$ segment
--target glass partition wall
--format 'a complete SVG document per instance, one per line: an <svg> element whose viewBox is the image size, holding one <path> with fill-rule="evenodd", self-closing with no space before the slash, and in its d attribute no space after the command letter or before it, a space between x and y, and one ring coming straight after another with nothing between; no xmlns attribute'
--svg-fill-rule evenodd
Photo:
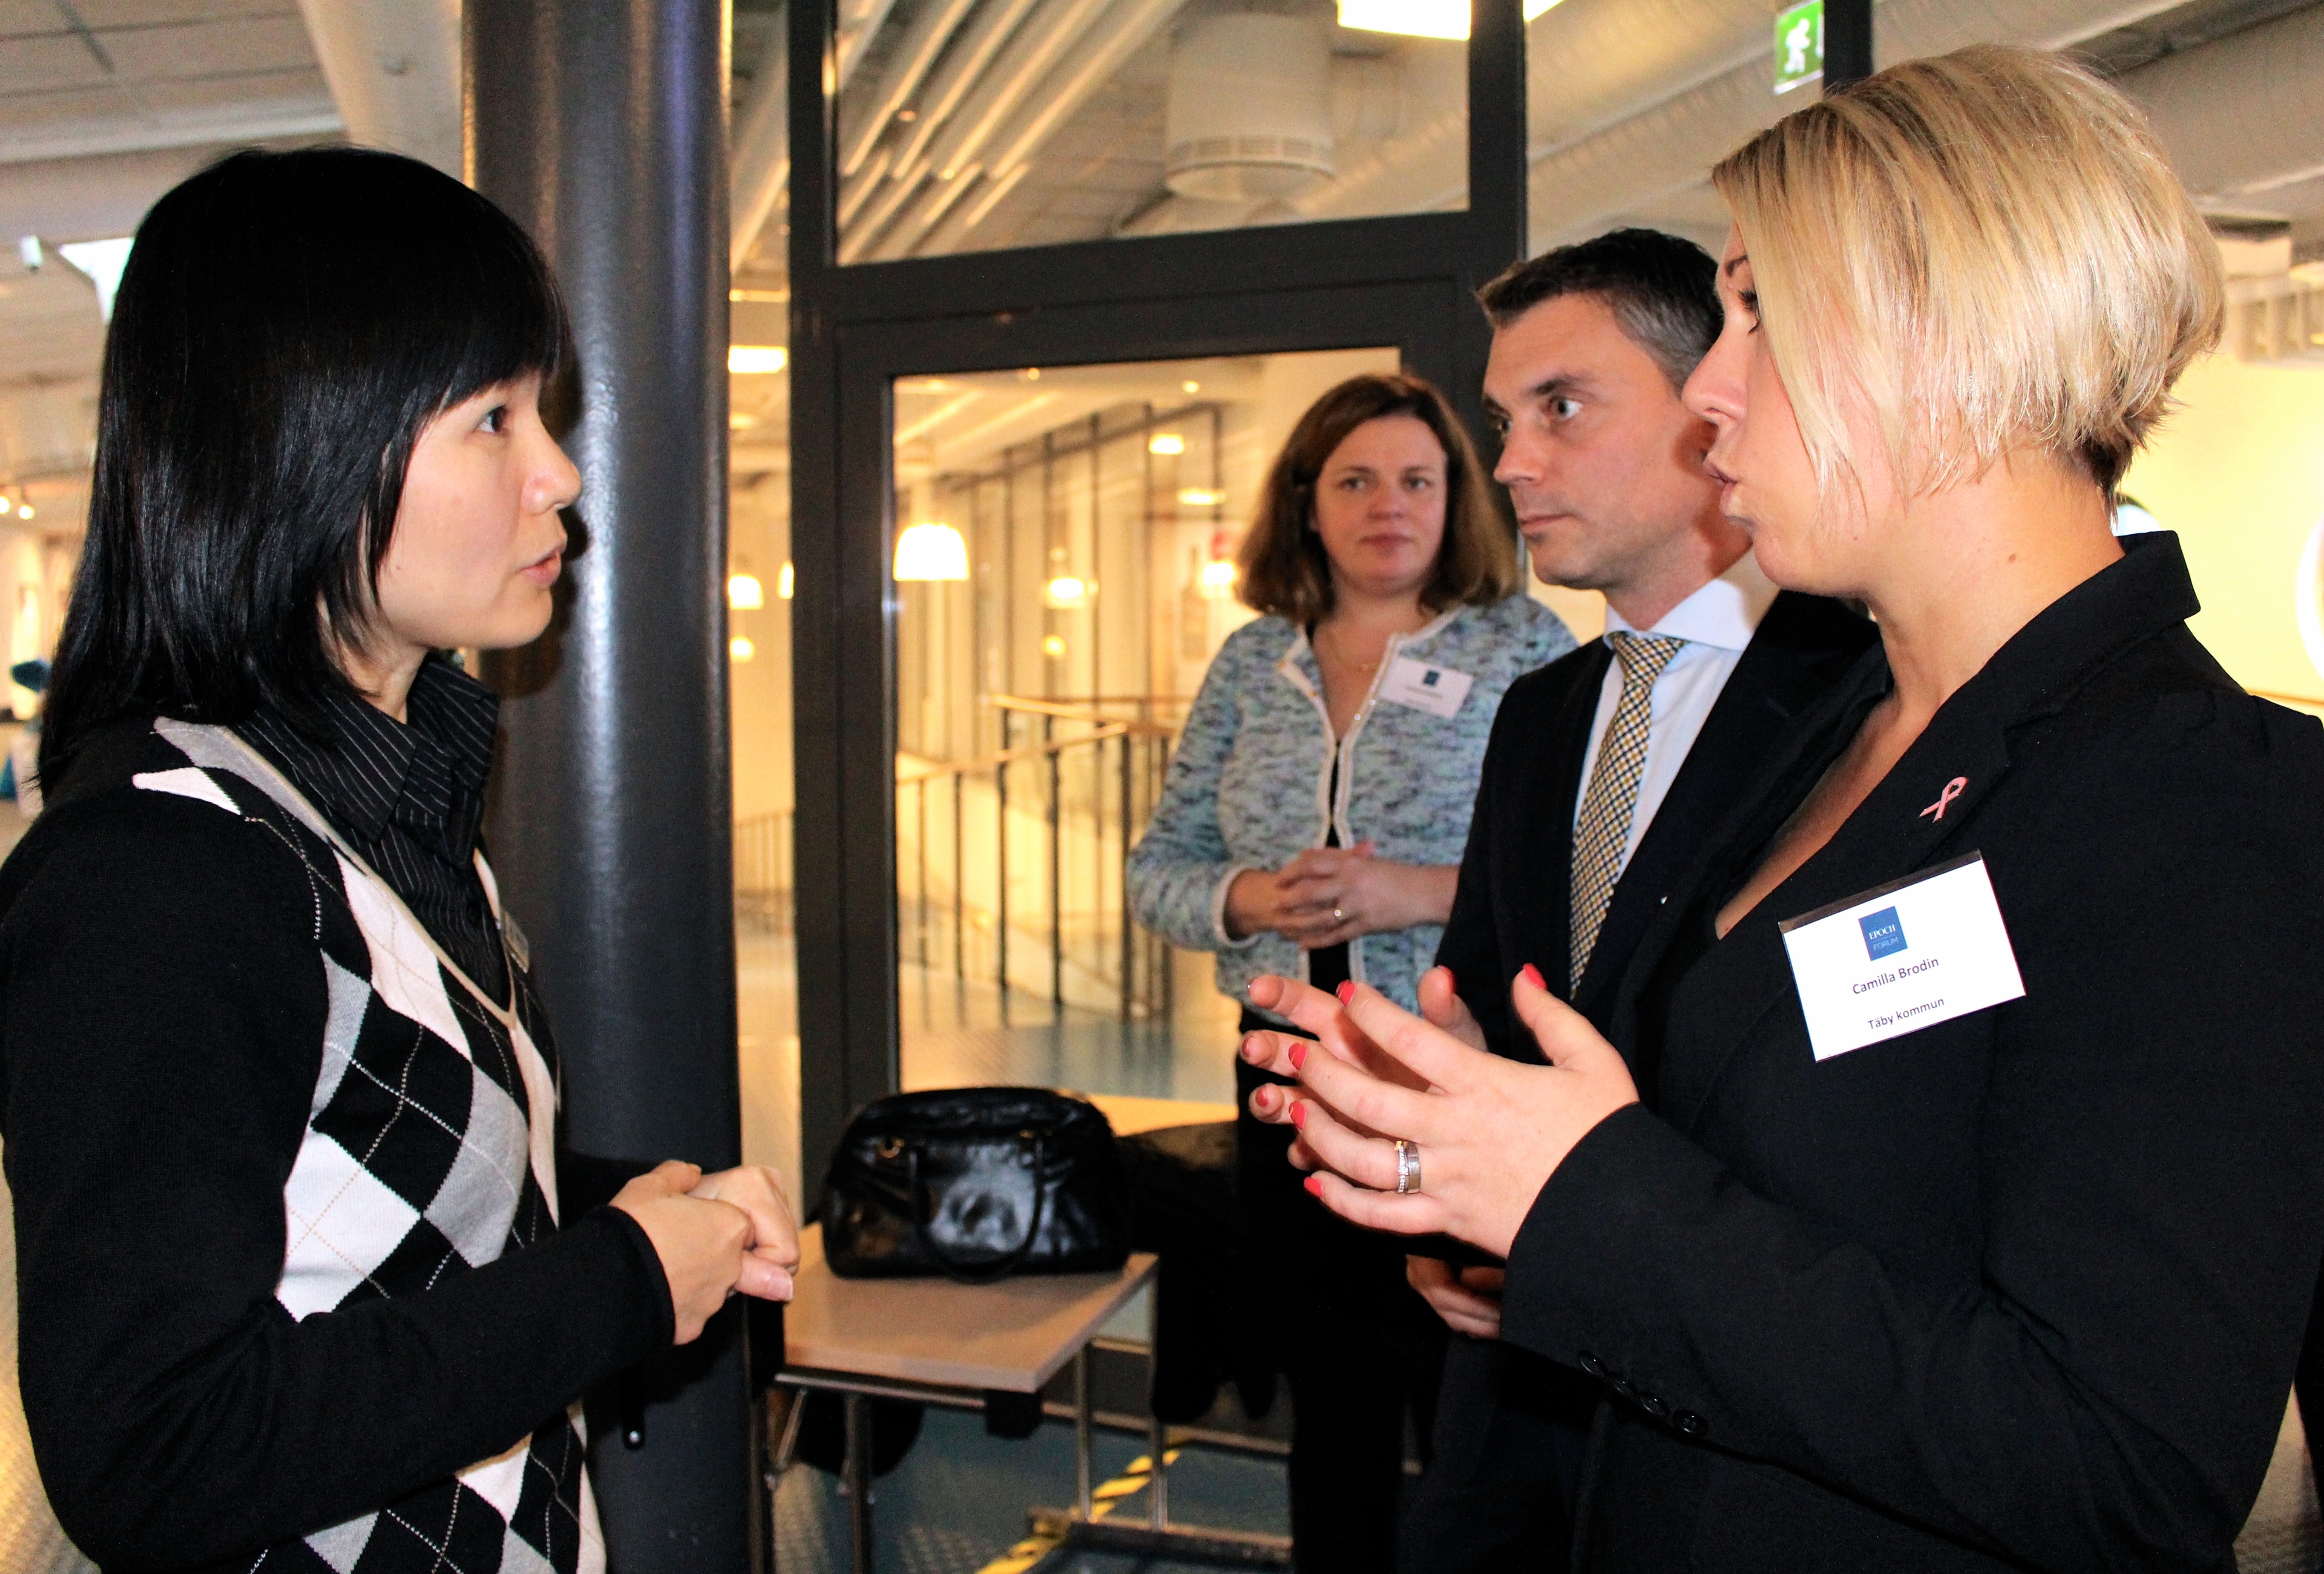
<svg viewBox="0 0 2324 1574"><path fill-rule="evenodd" d="M1351 373L1399 365L1394 348L1209 358L905 378L895 382L897 861L901 1080L906 1088L1013 1081L1064 1084L1097 1093L1221 1102L1231 1098L1235 1010L1212 990L1209 953L1180 952L1131 921L1121 869L1159 794L1180 724L1219 644L1253 613L1234 598L1234 552L1273 454L1314 397Z"/></svg>

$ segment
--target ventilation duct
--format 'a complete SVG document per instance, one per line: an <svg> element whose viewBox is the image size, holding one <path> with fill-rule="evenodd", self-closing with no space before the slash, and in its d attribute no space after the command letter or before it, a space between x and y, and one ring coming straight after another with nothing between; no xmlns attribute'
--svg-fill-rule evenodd
<svg viewBox="0 0 2324 1574"><path fill-rule="evenodd" d="M2324 79L2324 9L2309 8L2126 73L2121 86L2144 106L2180 176L2202 206L2218 211L2306 217L2317 211L2317 193L2308 184L2324 172L2324 101L2319 101L2318 84Z"/></svg>
<svg viewBox="0 0 2324 1574"><path fill-rule="evenodd" d="M1547 151L1533 165L1530 190L1535 249L1594 235L1618 221L1648 216L1673 194L1701 189L1711 164L1796 106L1771 92L1767 43L1763 42L1741 63L1717 73L1690 90L1630 114L1613 124ZM2170 8L2169 0L1886 0L1877 11L1876 41L1881 63L1948 51L1975 41L2015 42L2044 48L2061 48ZM1563 14L1563 6L1545 14L1544 23Z"/></svg>
<svg viewBox="0 0 2324 1574"><path fill-rule="evenodd" d="M1171 44L1166 116L1166 184L1179 196L1215 201L1245 202L1287 198L1333 175L1330 34L1319 19L1270 14L1229 14L1202 16L1181 26Z"/></svg>

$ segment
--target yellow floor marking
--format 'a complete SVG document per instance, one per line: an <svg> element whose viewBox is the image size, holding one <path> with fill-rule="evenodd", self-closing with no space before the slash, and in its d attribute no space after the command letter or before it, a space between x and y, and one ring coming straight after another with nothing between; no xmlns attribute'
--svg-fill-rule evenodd
<svg viewBox="0 0 2324 1574"><path fill-rule="evenodd" d="M1150 1456L1139 1456L1130 1463L1123 1475L1096 1487L1093 1492L1092 1521L1107 1516L1120 1502L1145 1488L1151 1472ZM1060 1538L1035 1535L1015 1543L1003 1556L985 1565L979 1574L1024 1574L1061 1544ZM1175 1465L1181 1454L1177 1449L1165 1452L1166 1465Z"/></svg>

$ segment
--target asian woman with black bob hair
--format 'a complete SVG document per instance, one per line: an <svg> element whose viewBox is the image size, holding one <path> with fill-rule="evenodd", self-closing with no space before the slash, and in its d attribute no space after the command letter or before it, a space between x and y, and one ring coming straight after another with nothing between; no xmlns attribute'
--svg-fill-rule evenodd
<svg viewBox="0 0 2324 1574"><path fill-rule="evenodd" d="M540 390L564 368L568 334L555 283L531 242L489 202L427 166L386 153L335 149L233 155L165 195L138 230L106 345L88 538L57 658L41 759L49 807L0 872L0 1087L19 1252L22 1393L42 1480L65 1531L107 1569L601 1569L605 1560L584 1463L578 1396L595 1383L700 1330L731 1292L787 1298L798 1245L787 1202L769 1173L666 1163L577 1218L558 1204L556 1053L514 925L505 924L478 839L497 702L440 652L524 645L546 628L578 476L541 420Z"/></svg>

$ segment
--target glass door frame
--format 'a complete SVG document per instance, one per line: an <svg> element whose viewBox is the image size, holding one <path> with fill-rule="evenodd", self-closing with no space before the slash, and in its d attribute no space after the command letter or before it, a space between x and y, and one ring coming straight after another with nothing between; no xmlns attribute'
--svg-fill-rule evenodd
<svg viewBox="0 0 2324 1574"><path fill-rule="evenodd" d="M1480 443L1489 443L1479 391L1490 335L1474 290L1522 254L1526 229L1522 0L1475 0L1469 60L1470 198L1466 211L1115 240L840 266L835 264L834 107L826 99L835 0L791 0L791 378L795 897L803 1170L810 1187L853 1109L896 1089L899 1072L894 753L897 601L888 566L897 524L891 456L895 379L1019 368L1396 345L1406 366L1446 390Z"/></svg>

